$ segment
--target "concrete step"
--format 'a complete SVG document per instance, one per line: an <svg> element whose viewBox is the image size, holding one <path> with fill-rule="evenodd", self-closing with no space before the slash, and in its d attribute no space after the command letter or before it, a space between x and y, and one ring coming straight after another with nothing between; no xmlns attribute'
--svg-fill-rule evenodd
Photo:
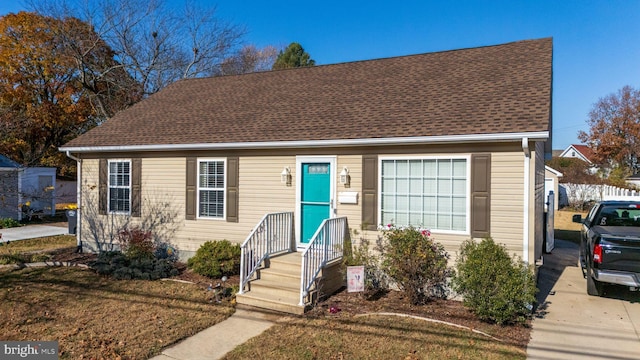
<svg viewBox="0 0 640 360"><path fill-rule="evenodd" d="M274 269L278 269L284 272L300 273L301 271L302 258L300 253L296 252L274 257L270 259L270 264L269 268Z"/></svg>
<svg viewBox="0 0 640 360"><path fill-rule="evenodd" d="M299 315L304 314L306 307L298 305L299 299L295 301L288 300L284 300L280 297L267 294L255 294L253 291L242 294L236 294L236 300L238 304L256 307L270 310Z"/></svg>

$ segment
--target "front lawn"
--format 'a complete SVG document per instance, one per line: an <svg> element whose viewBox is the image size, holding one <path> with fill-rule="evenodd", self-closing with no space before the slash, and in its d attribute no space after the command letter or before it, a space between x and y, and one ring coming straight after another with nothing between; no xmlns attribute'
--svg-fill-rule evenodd
<svg viewBox="0 0 640 360"><path fill-rule="evenodd" d="M15 270L0 270L0 339L20 341L32 340L59 341L60 359L145 359L159 353L162 348L194 334L225 319L235 311L227 301L219 304L212 300L213 294L201 286L169 281L118 281L100 276L89 270L59 267Z"/></svg>

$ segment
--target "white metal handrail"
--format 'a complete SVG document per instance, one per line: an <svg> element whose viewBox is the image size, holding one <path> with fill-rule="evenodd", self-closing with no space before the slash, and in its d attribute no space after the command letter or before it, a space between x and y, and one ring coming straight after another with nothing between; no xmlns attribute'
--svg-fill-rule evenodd
<svg viewBox="0 0 640 360"><path fill-rule="evenodd" d="M347 217L337 217L339 218L325 219L313 236L307 248L302 255L302 270L300 300L300 306L304 306L304 302L305 298L309 293L320 271L330 262L334 260L339 259L343 256L344 241L348 233Z"/></svg>
<svg viewBox="0 0 640 360"><path fill-rule="evenodd" d="M280 212L274 213L266 214L252 231L241 247L240 282L239 294L243 294L245 287L255 272L259 269L263 262L273 254L283 252L295 251L293 219L293 212Z"/></svg>

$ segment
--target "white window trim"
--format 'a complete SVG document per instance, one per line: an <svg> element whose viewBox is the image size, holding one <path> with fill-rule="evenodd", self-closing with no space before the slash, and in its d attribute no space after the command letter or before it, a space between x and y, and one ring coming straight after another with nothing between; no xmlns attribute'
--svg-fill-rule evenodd
<svg viewBox="0 0 640 360"><path fill-rule="evenodd" d="M132 197L132 172L133 172L131 159L109 159L107 165L107 205L108 213L115 214L131 215ZM125 162L129 163L129 184L126 186L111 186L111 163L123 163ZM111 209L111 188L129 188L129 211L119 211Z"/></svg>
<svg viewBox="0 0 640 360"><path fill-rule="evenodd" d="M382 162L386 160L436 160L440 159L447 160L453 160L462 159L466 160L466 172L467 176L466 187L466 217L465 221L466 231L434 229L428 229L433 233L459 235L466 235L470 236L471 232L471 177L471 155L456 155L451 156L445 155L388 155L378 156L378 171L377 180L378 184L377 189L377 217L381 223L382 221Z"/></svg>
<svg viewBox="0 0 640 360"><path fill-rule="evenodd" d="M197 184L196 195L196 218L199 219L217 221L226 221L227 207L227 177L228 173L227 164L227 158L197 158L197 167L196 180ZM214 188L201 188L200 183L200 164L203 162L222 162L224 171L222 192L223 190L223 213L221 217L203 216L200 215L200 190L210 190Z"/></svg>

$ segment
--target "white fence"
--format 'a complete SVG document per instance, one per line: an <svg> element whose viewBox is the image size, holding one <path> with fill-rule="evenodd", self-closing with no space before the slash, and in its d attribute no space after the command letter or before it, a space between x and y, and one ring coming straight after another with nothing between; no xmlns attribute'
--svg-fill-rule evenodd
<svg viewBox="0 0 640 360"><path fill-rule="evenodd" d="M559 201L560 205L570 205L575 207L579 207L584 204L593 201L636 198L640 200L640 192L636 190L622 188L609 185L581 184L563 183L559 185Z"/></svg>

